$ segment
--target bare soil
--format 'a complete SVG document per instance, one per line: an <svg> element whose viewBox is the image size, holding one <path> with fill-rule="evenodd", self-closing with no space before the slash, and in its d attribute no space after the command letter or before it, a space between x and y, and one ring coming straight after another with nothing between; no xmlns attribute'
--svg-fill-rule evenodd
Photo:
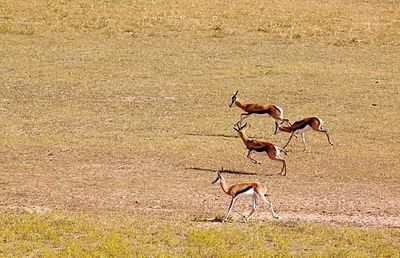
<svg viewBox="0 0 400 258"><path fill-rule="evenodd" d="M146 214L166 219L205 221L216 221L225 214L231 198L224 194L220 187L210 185L218 169L214 167L199 167L171 166L155 160L149 162L142 160L132 159L120 161L116 164L74 164L49 173L27 175L16 175L11 179L3 180L1 208L7 209L43 212L54 210L103 212L108 211ZM387 188L384 182L372 182L368 180L350 179L344 182L338 182L329 174L311 172L305 176L296 176L296 170L289 165L288 176L281 176L277 174L280 168L265 160L266 165L253 165L257 170L230 170L224 175L228 183L232 183L251 180L259 180L267 185L277 213L282 221L292 221L353 224L369 226L377 226L400 227L399 187ZM252 220L273 220L268 208L264 204L260 204ZM245 213L250 211L250 198L237 201L236 208ZM233 221L243 221L239 215L233 214ZM243 159L243 162L251 162Z"/></svg>

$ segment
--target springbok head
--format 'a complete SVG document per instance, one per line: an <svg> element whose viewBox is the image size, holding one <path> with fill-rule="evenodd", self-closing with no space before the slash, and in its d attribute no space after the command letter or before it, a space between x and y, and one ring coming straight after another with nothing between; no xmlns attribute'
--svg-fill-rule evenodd
<svg viewBox="0 0 400 258"><path fill-rule="evenodd" d="M240 121L236 123L233 127L235 131L239 132L243 130L244 128L245 130L247 126L247 122L243 125L240 124Z"/></svg>
<svg viewBox="0 0 400 258"><path fill-rule="evenodd" d="M275 122L275 128L274 135L276 135L280 133L280 131L281 131L279 126L277 122Z"/></svg>
<svg viewBox="0 0 400 258"><path fill-rule="evenodd" d="M236 92L232 97L231 103L230 103L229 107L232 108L237 98L238 90Z"/></svg>
<svg viewBox="0 0 400 258"><path fill-rule="evenodd" d="M220 182L223 178L221 174L223 170L223 166L220 171L219 169L218 173L217 171L217 175L216 179L211 183L214 185L216 185L220 183Z"/></svg>

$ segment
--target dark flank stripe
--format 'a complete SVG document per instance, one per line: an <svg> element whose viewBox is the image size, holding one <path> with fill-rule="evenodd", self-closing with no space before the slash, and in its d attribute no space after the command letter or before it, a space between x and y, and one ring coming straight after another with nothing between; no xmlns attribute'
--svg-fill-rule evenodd
<svg viewBox="0 0 400 258"><path fill-rule="evenodd" d="M258 152L264 152L267 150L264 148L252 148L251 150Z"/></svg>
<svg viewBox="0 0 400 258"><path fill-rule="evenodd" d="M256 111L253 113L260 114L269 114L268 111L269 110L258 110L260 111Z"/></svg>
<svg viewBox="0 0 400 258"><path fill-rule="evenodd" d="M295 131L303 129L308 125L310 125L311 126L309 122L308 121L304 121L304 122L300 124L297 126L296 125Z"/></svg>
<svg viewBox="0 0 400 258"><path fill-rule="evenodd" d="M242 190L238 192L237 192L235 196L236 196L249 190L253 188L252 186L249 186L247 187Z"/></svg>

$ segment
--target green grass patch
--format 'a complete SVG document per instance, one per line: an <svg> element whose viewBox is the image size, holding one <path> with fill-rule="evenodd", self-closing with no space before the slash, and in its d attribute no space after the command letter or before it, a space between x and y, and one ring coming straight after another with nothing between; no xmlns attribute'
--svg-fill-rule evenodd
<svg viewBox="0 0 400 258"><path fill-rule="evenodd" d="M240 223L196 222L163 221L155 218L114 214L101 215L86 213L69 213L51 212L49 213L4 213L0 215L0 240L3 244L0 254L4 256L23 256L32 255L36 256L103 257L152 256L198 256L219 257L246 256L277 256L281 257L296 256L321 256L396 257L400 251L399 241L400 231L396 228L363 228L359 227L300 223L292 222L262 222Z"/></svg>

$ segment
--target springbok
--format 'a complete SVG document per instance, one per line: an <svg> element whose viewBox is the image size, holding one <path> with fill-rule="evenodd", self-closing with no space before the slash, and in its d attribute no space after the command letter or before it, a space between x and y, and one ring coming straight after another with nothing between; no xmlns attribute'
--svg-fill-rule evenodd
<svg viewBox="0 0 400 258"><path fill-rule="evenodd" d="M239 197L248 196L252 196L252 210L247 217L239 212L240 216L241 215L248 221L256 209L257 205L257 199L259 198L263 201L270 206L273 218L277 219L279 218L275 213L273 207L272 201L268 200L266 197L268 196L267 192L267 188L262 184L258 182L247 182L230 185L228 185L226 181L223 177L220 172L217 172L217 178L211 183L214 185L220 184L223 191L228 195L232 196L232 198L226 215L222 222L226 221L232 210L233 206L235 202Z"/></svg>
<svg viewBox="0 0 400 258"><path fill-rule="evenodd" d="M329 144L333 145L333 144L330 139L329 132L328 128L323 128L323 122L320 118L316 117L308 117L310 118L305 118L292 124L291 126L286 126L276 125L275 132L274 134L278 134L282 131L284 132L291 133L291 135L288 141L284 147L282 148L286 148L293 137L294 136L299 133L301 134L302 141L304 145L304 151L308 150L307 149L307 146L305 140L304 133L309 130L312 129L318 132L322 132L325 133L328 139Z"/></svg>
<svg viewBox="0 0 400 258"><path fill-rule="evenodd" d="M243 101L238 99L237 94L238 96L238 91L236 91L236 92L232 97L231 103L230 103L229 107L231 108L235 106L239 107L241 109L246 112L241 114L239 122L242 123L244 119L248 118L248 117L253 115L258 116L266 116L266 117L270 116L275 119L275 124L277 125L279 120L282 125L283 122L287 122L290 125L289 119L283 118L283 110L281 107L274 105L268 105L252 104L246 103Z"/></svg>
<svg viewBox="0 0 400 258"><path fill-rule="evenodd" d="M255 164L260 164L262 163L251 157L252 152L263 155L268 155L269 158L283 163L283 166L279 174L285 175L286 175L286 161L279 156L282 151L286 156L287 154L284 149L273 144L265 141L257 140L253 140L248 138L245 132L247 126L247 122L242 126L240 125L240 121L234 126L234 130L238 132L240 137L248 150L247 158L248 158ZM284 174L283 173L284 170Z"/></svg>

